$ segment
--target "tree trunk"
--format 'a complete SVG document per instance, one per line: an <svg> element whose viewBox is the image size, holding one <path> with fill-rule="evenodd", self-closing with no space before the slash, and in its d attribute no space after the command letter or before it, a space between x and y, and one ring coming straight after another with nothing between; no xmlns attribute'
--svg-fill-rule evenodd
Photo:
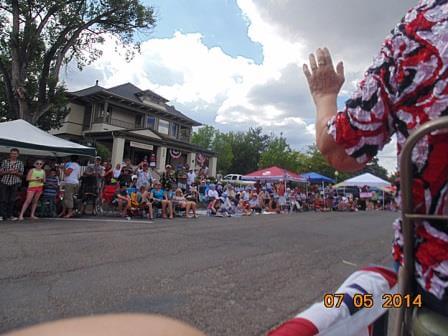
<svg viewBox="0 0 448 336"><path fill-rule="evenodd" d="M19 112L20 118L32 123L32 116L30 115L30 111L28 103L25 99L19 98L18 97Z"/></svg>
<svg viewBox="0 0 448 336"><path fill-rule="evenodd" d="M29 110L29 106L26 99L26 92L24 86L24 82L23 60L20 56L20 29L19 14L20 16L18 1L16 0L12 0L13 22L12 28L11 49L11 79L12 95L16 98L18 111L17 112L17 117L21 119L30 120Z"/></svg>

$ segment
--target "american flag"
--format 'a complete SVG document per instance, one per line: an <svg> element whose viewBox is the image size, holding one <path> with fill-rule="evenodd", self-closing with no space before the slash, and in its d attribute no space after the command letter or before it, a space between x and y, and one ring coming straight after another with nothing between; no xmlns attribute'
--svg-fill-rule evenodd
<svg viewBox="0 0 448 336"><path fill-rule="evenodd" d="M284 323L275 329L269 332L268 336L372 336L374 331L372 324L388 310L382 306L384 302L383 297L384 294L396 294L398 290L396 273L384 267L375 266L362 269L352 274L340 287L335 293L344 294L343 302L339 308L326 308L323 301L313 305L292 319ZM371 294L374 305L370 308L356 308L353 301L353 297L358 294Z"/></svg>

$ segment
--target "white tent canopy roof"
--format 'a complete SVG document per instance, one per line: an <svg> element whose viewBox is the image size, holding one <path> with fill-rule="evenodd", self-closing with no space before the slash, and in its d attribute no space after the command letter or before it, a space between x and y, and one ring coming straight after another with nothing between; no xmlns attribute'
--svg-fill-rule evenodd
<svg viewBox="0 0 448 336"><path fill-rule="evenodd" d="M365 174L360 175L346 180L335 185L334 188L336 188L346 186L353 186L362 187L366 186L378 188L382 188L391 186L391 183L380 178L374 175L369 173L365 173Z"/></svg>
<svg viewBox="0 0 448 336"><path fill-rule="evenodd" d="M18 148L22 154L29 155L59 157L72 155L95 156L95 148L87 147L52 135L34 126L22 119L0 123L0 152L9 152L11 148Z"/></svg>

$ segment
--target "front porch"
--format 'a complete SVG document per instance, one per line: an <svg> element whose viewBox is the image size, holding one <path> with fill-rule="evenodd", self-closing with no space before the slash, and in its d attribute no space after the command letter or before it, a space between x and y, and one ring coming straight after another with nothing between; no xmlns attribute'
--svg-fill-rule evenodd
<svg viewBox="0 0 448 336"><path fill-rule="evenodd" d="M140 130L130 130L103 132L94 132L86 133L85 137L108 148L111 153L111 162L114 167L117 163L122 163L124 159L129 158L134 165L139 163L146 158L150 164L150 166L158 172L163 173L167 164L172 165L174 169L187 165L199 170L204 165L209 166L208 175L212 177L216 177L217 158L216 153L206 150L196 145L164 137L148 129L142 129Z"/></svg>

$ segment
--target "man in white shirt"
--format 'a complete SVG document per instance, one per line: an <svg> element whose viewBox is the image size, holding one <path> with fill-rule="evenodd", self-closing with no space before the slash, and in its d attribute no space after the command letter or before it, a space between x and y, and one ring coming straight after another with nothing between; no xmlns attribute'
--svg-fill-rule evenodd
<svg viewBox="0 0 448 336"><path fill-rule="evenodd" d="M209 187L208 194L207 194L209 202L215 199L219 198L219 194L216 189L214 184L211 184Z"/></svg>
<svg viewBox="0 0 448 336"><path fill-rule="evenodd" d="M188 189L190 189L192 184L193 184L196 178L196 174L193 168L190 168L188 173L187 174L187 183Z"/></svg>
<svg viewBox="0 0 448 336"><path fill-rule="evenodd" d="M122 164L122 169L126 169L131 172L132 175L136 170L136 167L132 165L132 163L130 159L128 158L126 158Z"/></svg>
<svg viewBox="0 0 448 336"><path fill-rule="evenodd" d="M244 189L241 193L241 199L245 201L249 201L250 197L249 196L249 192L245 190Z"/></svg>
<svg viewBox="0 0 448 336"><path fill-rule="evenodd" d="M137 181L136 186L139 190L142 186L144 187L148 186L152 181L152 177L151 173L148 168L148 164L144 162L142 168L137 171Z"/></svg>
<svg viewBox="0 0 448 336"><path fill-rule="evenodd" d="M76 193L78 189L79 183L80 170L80 166L77 162L78 160L78 156L74 155L70 157L70 161L65 164L64 169L64 209L60 216L60 217L69 218L73 216L74 201L73 197Z"/></svg>
<svg viewBox="0 0 448 336"><path fill-rule="evenodd" d="M203 168L203 174L206 179L208 176L208 172L209 170L208 166L204 165Z"/></svg>

